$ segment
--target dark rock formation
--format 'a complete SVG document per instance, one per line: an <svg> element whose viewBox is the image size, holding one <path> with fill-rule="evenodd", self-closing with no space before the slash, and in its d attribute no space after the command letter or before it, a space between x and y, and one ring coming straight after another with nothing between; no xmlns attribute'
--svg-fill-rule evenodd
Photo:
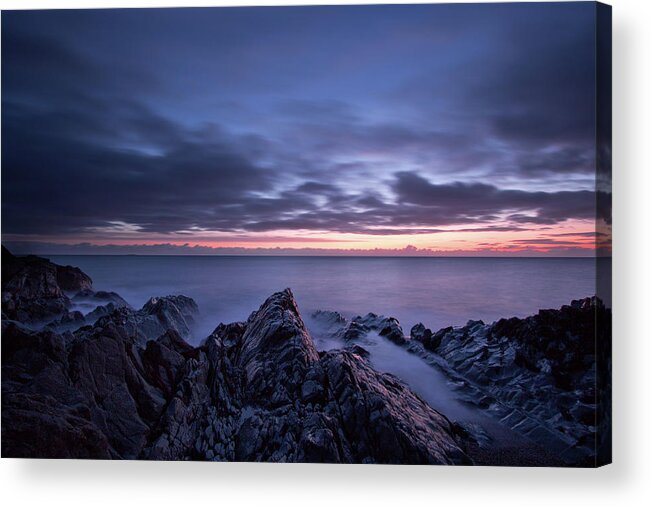
<svg viewBox="0 0 651 507"><path fill-rule="evenodd" d="M73 384L68 373L69 364L64 337L52 331L28 331L14 323L3 323L2 336L2 457L115 458L106 436L92 419L91 403Z"/></svg>
<svg viewBox="0 0 651 507"><path fill-rule="evenodd" d="M92 324L102 318L123 319L122 326L128 329L142 343L159 336L170 329L176 331L185 339L189 338L198 309L193 299L183 296L169 296L161 298L151 298L138 312L133 312L127 302L115 292L93 291L91 278L77 268L69 266L60 266L40 257L34 256L16 257L2 246L2 305L3 319L17 321L32 329L46 327L59 332L72 331L88 324Z"/></svg>
<svg viewBox="0 0 651 507"><path fill-rule="evenodd" d="M12 254L3 246L2 251L2 312L4 318L33 323L46 322L64 314L71 305L67 292L83 290L90 290L92 286L92 280L79 269L69 266L60 266L40 257L34 256L17 257Z"/></svg>
<svg viewBox="0 0 651 507"><path fill-rule="evenodd" d="M450 423L407 389L397 378L376 373L367 363L361 348L318 354L303 324L291 292L287 290L273 295L246 322L219 326L200 349L198 358L187 363L185 375L158 428L160 434L143 452L143 457L159 459L198 459L252 461L364 462L373 463L468 463Z"/></svg>
<svg viewBox="0 0 651 507"><path fill-rule="evenodd" d="M349 321L337 312L329 311L317 311L312 314L312 319L318 323L325 334L346 341L352 341L361 339L371 331L373 331L399 345L403 345L408 342L398 320L393 317L387 317L373 313L369 313L364 316L357 316Z"/></svg>
<svg viewBox="0 0 651 507"><path fill-rule="evenodd" d="M140 349L124 329L114 325L84 329L66 337L50 331L28 331L13 322L3 327L2 355L2 457L99 458L137 458L153 425L166 405L163 377L176 375L175 356L186 352L185 348L177 345L178 336L163 335L152 347ZM152 353L154 346L160 350Z"/></svg>
<svg viewBox="0 0 651 507"><path fill-rule="evenodd" d="M79 292L72 297L72 306L75 310L84 314L83 319L83 324L93 324L100 318L112 314L116 309L123 308L131 309L131 306L120 296L116 292L98 291L94 291L90 289L86 289Z"/></svg>
<svg viewBox="0 0 651 507"><path fill-rule="evenodd" d="M72 330L76 329L82 326L86 323L86 319L82 313L78 311L65 311L62 316L49 322L46 327L59 331Z"/></svg>
<svg viewBox="0 0 651 507"><path fill-rule="evenodd" d="M79 268L70 266L62 266L56 265L57 283L61 289L66 292L74 292L86 290L90 290L92 287L92 282L91 278L80 270Z"/></svg>
<svg viewBox="0 0 651 507"><path fill-rule="evenodd" d="M354 318L352 322L356 323L356 327L366 329L377 331L380 336L384 336L391 341L399 345L403 345L407 342L402 329L398 320L393 317L386 317L382 315L377 315L373 313L369 313L363 317L358 316Z"/></svg>
<svg viewBox="0 0 651 507"><path fill-rule="evenodd" d="M120 296L116 292L100 291L94 291L89 288L78 291L72 298L73 304L80 308L90 309L94 309L99 306L104 306L112 304L114 308L125 307L131 306Z"/></svg>
<svg viewBox="0 0 651 507"><path fill-rule="evenodd" d="M312 313L311 317L314 321L318 322L325 332L331 334L338 331L347 324L347 319L340 314L339 312L327 310L318 310Z"/></svg>
<svg viewBox="0 0 651 507"><path fill-rule="evenodd" d="M95 323L99 318L112 314L116 310L121 307L116 305L112 302L104 305L100 305L90 312L83 316L84 320L84 323L91 324ZM126 306L122 308L127 308Z"/></svg>
<svg viewBox="0 0 651 507"><path fill-rule="evenodd" d="M444 328L434 333L429 329L425 327L421 322L413 326L410 333L411 339L420 342L427 349L435 352L439 346L443 336L454 329L451 327Z"/></svg>
<svg viewBox="0 0 651 507"><path fill-rule="evenodd" d="M14 321L4 320L2 338L2 456L7 457L162 459L204 459L211 460L469 464L459 431L394 377L375 372L365 359L366 351L359 346L320 355L304 325L290 290L272 295L245 323L221 324L199 348L191 347L181 337L188 332L197 305L188 297L151 298L138 312L123 306L76 330L59 333L50 328L31 330ZM40 285L58 297L60 288L54 279ZM45 295L34 290L34 299ZM68 322L56 322L54 328Z"/></svg>
<svg viewBox="0 0 651 507"><path fill-rule="evenodd" d="M523 319L503 319L488 325L481 321L469 321L464 327L449 327L433 332L419 322L410 331L411 340L394 339L401 334L395 320L371 314L340 323L338 328L332 327L330 336L344 341L359 340L363 343L369 331L381 329L395 330L380 334L403 346L448 376L460 399L484 411L498 422L541 445L571 465L594 465L596 449L608 436L607 430L598 432L595 423L597 417L602 419L601 427L610 428L606 410L597 414L597 395L601 393L603 403L598 408L609 405L609 374L596 376L595 343L599 343L598 352L602 371L610 372L610 356L611 314L597 298L585 298L556 310L541 310L537 315Z"/></svg>
<svg viewBox="0 0 651 507"><path fill-rule="evenodd" d="M2 308L3 318L14 319L22 321L43 321L51 319L65 311L70 305L69 299L58 284L58 266L44 259L35 256L21 257L14 256L3 247L2 252Z"/></svg>
<svg viewBox="0 0 651 507"><path fill-rule="evenodd" d="M97 309L91 314L106 313L95 320L94 328L103 328L109 326L117 326L125 330L128 335L133 338L138 345L143 346L149 341L157 338L168 331L173 331L186 340L190 338L193 324L199 309L193 299L184 296L168 296L164 297L152 298L139 310L135 311L127 307L114 308L113 303ZM80 332L86 330L82 328Z"/></svg>
<svg viewBox="0 0 651 507"><path fill-rule="evenodd" d="M470 403L487 408L506 425L557 452L570 464L592 464L595 457L595 441L600 438L595 429L597 379L595 371L595 341L603 345L599 350L609 358L611 314L596 297L572 302L558 310L540 310L537 315L525 318L502 319L488 326L481 321L469 321L467 325L459 328L445 328L430 335L418 325L414 337L426 349L435 353L444 359L448 374L456 381ZM426 358L426 353L413 341L409 346L411 351Z"/></svg>
<svg viewBox="0 0 651 507"><path fill-rule="evenodd" d="M342 339L347 342L351 341L358 340L364 337L369 333L370 329L363 324L356 320L353 320L345 326L342 331L341 336Z"/></svg>

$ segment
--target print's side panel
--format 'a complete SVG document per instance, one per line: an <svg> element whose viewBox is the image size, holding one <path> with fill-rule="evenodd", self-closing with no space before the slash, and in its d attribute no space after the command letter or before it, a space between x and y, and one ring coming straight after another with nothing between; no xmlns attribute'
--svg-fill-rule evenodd
<svg viewBox="0 0 651 507"><path fill-rule="evenodd" d="M611 270L612 248L612 167L611 162L612 118L612 9L609 5L596 3L596 159L596 185L597 205L596 228L596 293L606 306L597 308L595 341L597 364L596 379L597 383L596 448L596 466L601 466L612 462L612 410L611 381L612 359L612 305Z"/></svg>

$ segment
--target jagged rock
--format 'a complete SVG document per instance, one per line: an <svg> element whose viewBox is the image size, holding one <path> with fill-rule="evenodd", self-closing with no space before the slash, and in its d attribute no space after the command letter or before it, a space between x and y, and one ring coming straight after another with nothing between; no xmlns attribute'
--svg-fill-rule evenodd
<svg viewBox="0 0 651 507"><path fill-rule="evenodd" d="M490 435L479 425L475 423L462 423L456 422L452 425L455 431L464 438L472 441L481 448L489 448L493 441Z"/></svg>
<svg viewBox="0 0 651 507"><path fill-rule="evenodd" d="M147 428L141 421L130 393L125 389L138 375L126 366L133 354L125 354L123 348L129 345L128 336L121 336L110 329L98 329L95 336L86 335L75 343L70 354L72 378L66 375L68 359L65 355L63 342L58 335L50 333L30 334L14 326L3 331L3 454L40 457L111 457L114 449L120 457L135 457L135 450L142 446ZM83 437L86 433L93 435L94 448L89 449L89 445ZM75 412L70 415L68 407L71 397L75 403ZM27 384L37 392L22 392L22 384ZM17 373L18 386L11 377L11 373ZM120 438L124 429L129 436L127 440ZM108 371L104 367L107 358L111 360ZM31 381L33 369L37 372L36 378ZM84 396L84 385L91 391ZM111 343L118 344L117 350Z"/></svg>
<svg viewBox="0 0 651 507"><path fill-rule="evenodd" d="M191 298L181 295L171 296L151 298L142 308L141 313L155 318L164 329L171 329L177 331L185 340L191 336L191 330L199 310L195 301ZM150 337L156 334L151 332Z"/></svg>
<svg viewBox="0 0 651 507"><path fill-rule="evenodd" d="M3 245L2 250L2 312L6 318L27 323L46 323L65 313L71 304L66 292L92 288L92 280L80 270L69 266L60 266L40 257L34 256L14 256Z"/></svg>
<svg viewBox="0 0 651 507"><path fill-rule="evenodd" d="M163 297L151 298L140 310L134 311L127 307L115 308L112 303L101 309L97 309L90 314L98 317L94 326L103 327L112 324L125 328L131 336L135 336L139 346L144 346L147 341L157 338L169 330L173 330L185 339L190 339L193 325L199 309L193 299L183 296L167 296ZM112 307L112 312L108 313Z"/></svg>
<svg viewBox="0 0 651 507"><path fill-rule="evenodd" d="M76 293L72 298L72 303L74 308L85 313L84 318L84 322L88 324L93 324L100 318L109 315L119 308L131 308L127 301L114 292L102 291L94 291L91 289L84 289Z"/></svg>
<svg viewBox="0 0 651 507"><path fill-rule="evenodd" d="M371 331L376 331L381 336L385 337L395 343L403 346L407 341L398 320L393 317L387 317L373 313L369 313L363 317L359 316L354 318L347 324L345 320L338 322L339 330L331 334L345 341L353 341L361 339ZM332 329L337 329L334 325Z"/></svg>
<svg viewBox="0 0 651 507"><path fill-rule="evenodd" d="M339 312L327 310L318 310L313 312L311 316L314 320L318 322L328 330L332 332L336 332L338 330L342 327L346 325L347 321Z"/></svg>
<svg viewBox="0 0 651 507"><path fill-rule="evenodd" d="M91 324L100 317L113 312L116 308L129 307L128 303L115 292L93 291L91 278L76 267L58 265L46 259L32 255L20 257L12 255L3 245L2 250L2 310L4 318L17 321L36 329L46 326L60 331L73 330L87 323ZM86 317L80 316L80 312L86 313Z"/></svg>
<svg viewBox="0 0 651 507"><path fill-rule="evenodd" d="M183 459L204 455L214 459L266 461L387 462L438 463L469 463L456 440L449 421L429 407L395 378L375 372L363 358L361 350L329 352L319 356L303 323L291 292L287 290L270 297L249 319L245 325L219 326L203 346L210 365L209 371L213 378L211 403L214 408L221 407L220 423L228 428L225 435L191 448L172 447L170 436L176 433L206 435L194 423L204 418L199 427L209 427L212 412L206 409L206 392L198 393L196 403L179 396L172 403L176 410L166 422L167 427L146 453L150 457ZM204 444L211 450L203 452Z"/></svg>
<svg viewBox="0 0 651 507"><path fill-rule="evenodd" d="M111 314L120 307L117 306L112 302L105 305L96 306L95 309L85 315L84 318L87 323L92 324L96 322L100 318Z"/></svg>
<svg viewBox="0 0 651 507"><path fill-rule="evenodd" d="M505 424L562 455L568 463L590 463L595 457L595 437L606 438L603 434L596 435L596 382L594 344L598 340L607 369L609 355L610 313L596 297L571 302L559 310L541 310L537 315L525 318L502 319L488 326L481 321L470 321L463 327L442 329L427 339L416 329L417 341L444 359L449 368L447 373L460 384L474 404L487 408ZM411 351L424 355L414 343L410 343ZM601 385L602 392L608 392L607 386Z"/></svg>
<svg viewBox="0 0 651 507"><path fill-rule="evenodd" d="M3 245L2 250L2 266L3 290L11 290L15 296L28 300L43 297L58 297L64 292L69 292L90 289L92 288L92 280L78 268L69 266L62 266L55 264L44 258L32 255L26 256L14 256Z"/></svg>
<svg viewBox="0 0 651 507"><path fill-rule="evenodd" d="M491 325L472 320L462 327L446 327L434 333L422 324L415 325L410 332L411 341L396 341L448 376L460 399L483 410L503 424L557 454L568 464L594 464L595 443L607 450L610 415L606 409L608 402L596 405L597 390L607 397L610 366L610 313L597 298L587 298L555 310L541 310L537 315L524 319L503 319ZM351 342L364 341L370 331L392 326L393 320L374 314L369 314L332 327L329 337ZM595 339L601 343L598 359L593 354Z"/></svg>
<svg viewBox="0 0 651 507"><path fill-rule="evenodd" d="M65 310L62 316L48 323L46 327L60 331L71 330L77 329L86 323L84 316L81 312L77 311L72 311L72 312Z"/></svg>
<svg viewBox="0 0 651 507"><path fill-rule="evenodd" d="M99 306L105 306L111 304L116 308L123 307L131 307L126 300L125 300L115 292L103 291L94 291L91 289L85 289L77 292L72 298L72 303L82 308L93 309Z"/></svg>
<svg viewBox="0 0 651 507"><path fill-rule="evenodd" d="M407 341L402 329L397 319L380 315L369 313L364 316L356 316L350 322L337 312L327 311L317 311L312 314L312 318L320 324L320 330L327 336L347 342L356 341L362 339L371 331L376 331L379 335L384 337L399 345L404 345Z"/></svg>
<svg viewBox="0 0 651 507"><path fill-rule="evenodd" d="M349 321L338 312L318 310L312 314L312 320L318 324L320 333L328 338L350 342L361 340L371 331L375 331L390 339L394 340L398 343L404 343L404 338L402 335L402 331L397 320L392 317L388 318L371 313L364 316L357 316Z"/></svg>
<svg viewBox="0 0 651 507"><path fill-rule="evenodd" d="M90 402L72 384L68 375L68 362L64 337L50 330L37 332L27 330L14 323L2 323L2 457L65 458L96 458L101 459L117 457L112 451L106 435L91 418Z"/></svg>
<svg viewBox="0 0 651 507"><path fill-rule="evenodd" d="M368 359L370 355L369 351L360 346L356 344L353 344L346 347L346 350L363 358Z"/></svg>
<svg viewBox="0 0 651 507"><path fill-rule="evenodd" d="M92 290L92 279L77 267L56 265L57 281L60 288L66 292L75 292L83 290Z"/></svg>
<svg viewBox="0 0 651 507"><path fill-rule="evenodd" d="M368 334L371 329L366 326L358 321L354 320L349 322L346 326L342 331L340 336L343 340L347 342L359 340Z"/></svg>
<svg viewBox="0 0 651 507"><path fill-rule="evenodd" d="M420 322L412 327L410 331L410 335L411 339L416 340L422 342L428 339L433 333Z"/></svg>
<svg viewBox="0 0 651 507"><path fill-rule="evenodd" d="M410 334L412 339L422 343L425 348L435 352L438 348L441 342L441 340L445 334L453 330L452 326L440 330L434 333L429 329L425 327L421 322L413 327Z"/></svg>
<svg viewBox="0 0 651 507"><path fill-rule="evenodd" d="M73 334L68 343L62 336L50 331L29 331L15 324L4 326L2 345L2 450L3 456L69 458L137 458L147 441L180 377L180 371L195 351L172 330L141 349L124 328L109 323L102 327L87 327Z"/></svg>
<svg viewBox="0 0 651 507"><path fill-rule="evenodd" d="M3 247L2 252L2 312L5 317L23 322L36 322L50 320L63 313L70 305L69 300L57 283L57 266L44 259L34 256L16 257Z"/></svg>
<svg viewBox="0 0 651 507"><path fill-rule="evenodd" d="M92 419L106 437L114 451L123 458L132 459L137 457L142 447L146 444L150 426L157 421L166 403L163 393L146 380L142 363L141 351L131 337L125 334L123 329L116 326L108 325L101 328L95 327L76 336L76 340L71 344L68 356L70 382L75 389L88 400Z"/></svg>
<svg viewBox="0 0 651 507"><path fill-rule="evenodd" d="M354 322L363 329L368 329L377 331L380 336L383 336L395 343L403 346L407 341L398 320L393 317L386 317L382 315L377 315L373 313L369 313L363 317L358 316L353 319Z"/></svg>
<svg viewBox="0 0 651 507"><path fill-rule="evenodd" d="M362 348L318 354L304 324L290 290L272 295L246 322L219 326L200 348L190 347L173 328L154 340L142 342L138 331L150 316L177 327L168 316L190 311L194 306L186 299L152 300L137 312L124 307L64 337L50 331L27 331L14 323L4 326L2 345L2 446L3 456L237 460L404 463L470 463L463 450L463 440L445 417L433 410L395 377L379 374L369 366Z"/></svg>

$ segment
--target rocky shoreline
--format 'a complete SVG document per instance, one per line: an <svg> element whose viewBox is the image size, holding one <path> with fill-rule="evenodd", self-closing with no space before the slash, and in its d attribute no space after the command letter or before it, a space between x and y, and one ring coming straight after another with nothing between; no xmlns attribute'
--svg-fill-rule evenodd
<svg viewBox="0 0 651 507"><path fill-rule="evenodd" d="M610 394L610 384L600 383L610 378L610 350L611 314L597 297L573 301L558 310L542 310L532 317L503 319L491 324L472 320L462 327L448 327L434 332L420 323L413 325L408 338L395 318L372 314L355 317L349 321L337 312L319 311L311 316L321 323L331 339L349 343L361 342L372 331L404 348L444 374L454 389L459 399L526 438L555 457L545 462L575 466L589 466L594 463L597 453L607 453L610 422L609 413L598 415L597 390ZM594 354L595 348L602 354L598 362ZM597 375L599 365L608 375ZM611 400L602 398L604 405L608 406Z"/></svg>
<svg viewBox="0 0 651 507"><path fill-rule="evenodd" d="M504 319L489 325L479 322L433 332L420 323L406 337L397 319L370 314L349 321L336 312L322 311L312 316L342 348L319 352L289 289L271 295L246 321L220 325L196 348L187 343L199 310L194 300L181 295L151 298L141 309L134 309L116 293L93 290L91 279L77 268L60 266L35 256L16 257L2 247L2 457L419 464L572 465L593 467L607 419L597 414L597 368L605 364L591 352L589 340L609 332L610 314L595 298L575 302L558 310L546 310L526 319ZM459 398L516 437L513 448L497 448L485 434L485 428L457 423L435 410L399 378L374 370L362 340L371 331L393 342L444 373L456 387Z"/></svg>

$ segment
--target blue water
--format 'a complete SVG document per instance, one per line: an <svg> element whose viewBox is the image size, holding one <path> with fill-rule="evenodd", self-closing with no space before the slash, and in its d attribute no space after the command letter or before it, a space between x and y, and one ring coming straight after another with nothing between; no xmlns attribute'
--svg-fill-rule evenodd
<svg viewBox="0 0 651 507"><path fill-rule="evenodd" d="M172 294L188 295L197 301L202 315L194 338L198 342L212 331L218 323L244 320L273 292L291 287L304 316L317 309L337 310L349 317L370 312L394 316L399 319L406 334L414 323L421 322L433 329L454 325L464 325L468 319L481 319L489 323L502 317L531 315L541 308L556 308L575 299L595 294L595 260L583 258L374 258L346 257L229 257L207 256L49 256L55 262L77 266L91 276L96 290L116 291L135 307L140 307L149 297Z"/></svg>

